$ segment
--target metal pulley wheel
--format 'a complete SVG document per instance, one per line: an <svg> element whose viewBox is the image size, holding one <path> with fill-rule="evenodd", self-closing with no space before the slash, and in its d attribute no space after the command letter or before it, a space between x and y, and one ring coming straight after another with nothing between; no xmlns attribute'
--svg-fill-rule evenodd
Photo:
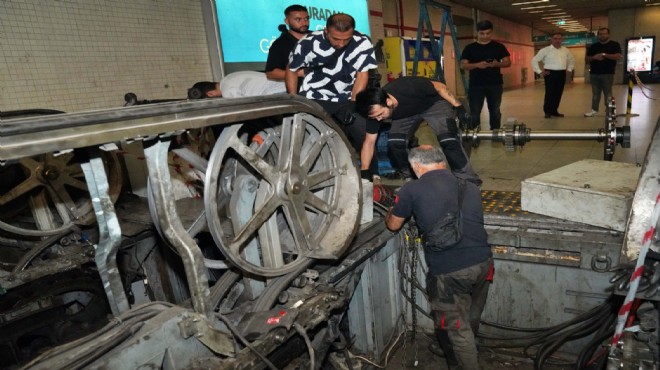
<svg viewBox="0 0 660 370"><path fill-rule="evenodd" d="M283 119L281 125L271 127L278 134L268 136L256 147L252 144L253 136L248 135L251 125L236 125L224 128L213 149L205 179L204 201L208 226L215 242L229 261L246 272L262 276L271 277L283 275L308 262L308 258L339 258L357 231L361 204L361 180L346 140L333 123L329 123L308 114L300 113Z"/></svg>
<svg viewBox="0 0 660 370"><path fill-rule="evenodd" d="M46 154L35 157L22 158L16 163L0 169L1 176L0 191L0 230L13 235L38 237L61 234L76 225L86 225L96 220L84 175L80 165L81 161L73 151L59 155ZM114 202L117 198L121 189L122 177L119 161L114 154L103 152L102 156L108 177L110 195Z"/></svg>

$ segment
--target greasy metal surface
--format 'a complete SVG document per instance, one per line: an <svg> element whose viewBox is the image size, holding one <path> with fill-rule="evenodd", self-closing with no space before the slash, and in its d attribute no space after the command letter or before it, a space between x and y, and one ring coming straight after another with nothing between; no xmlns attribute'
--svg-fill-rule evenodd
<svg viewBox="0 0 660 370"><path fill-rule="evenodd" d="M493 247L494 258L578 267L585 269L592 269L592 264L602 260L609 262L598 263L599 267L614 266L618 261L618 256L612 251L618 251L623 242L623 233L598 227L523 211L520 204L521 194L516 192L482 191L482 201L484 208L484 220L490 243Z"/></svg>
<svg viewBox="0 0 660 370"><path fill-rule="evenodd" d="M194 336L201 342L215 353L225 356L230 356L235 354L234 343L228 333L222 332L210 325L208 321L201 315L193 313L189 313L190 317L186 318L179 323L184 338Z"/></svg>
<svg viewBox="0 0 660 370"><path fill-rule="evenodd" d="M528 212L521 210L521 192L492 191L488 190L482 190L482 203L485 214L494 214L507 215L513 217L529 214Z"/></svg>
<svg viewBox="0 0 660 370"><path fill-rule="evenodd" d="M303 263L305 258L339 258L358 227L361 196L361 182L346 141L322 120L307 114L297 114L283 119L277 140L271 144L275 149L259 147L253 148L241 130L241 125L234 125L223 130L212 152L205 180L204 200L209 228L214 240L228 260L246 272L269 277L279 276L294 270ZM237 205L247 203L254 204L252 214L248 219L238 220L236 216L228 218ZM279 238L263 237L268 231L265 226L276 216L281 228ZM221 199L228 183L231 195L230 210L225 210ZM261 259L249 258L250 254L245 254L247 246L258 244ZM231 161L236 161L236 174L222 172L224 168L230 168ZM240 172L255 180L246 182L244 177ZM242 195L250 199L238 201ZM284 265L277 265L277 261L286 261ZM230 220L232 228L226 227Z"/></svg>
<svg viewBox="0 0 660 370"><path fill-rule="evenodd" d="M635 260L643 243L643 239L646 232L652 228L658 229L659 225L651 225L650 221L660 193L660 119L658 119L642 168L637 188L633 200L631 213L626 230L625 242L622 251L622 258L629 260ZM658 244L657 231L654 239L654 249L657 251L660 246Z"/></svg>
<svg viewBox="0 0 660 370"><path fill-rule="evenodd" d="M210 316L214 310L209 303L209 295L208 276L202 253L194 239L190 236L178 217L173 195L167 156L170 141L157 141L144 150L150 179L150 186L155 202L158 221L163 235L176 250L181 257L183 262L194 309L200 314Z"/></svg>
<svg viewBox="0 0 660 370"><path fill-rule="evenodd" d="M103 161L99 154L95 152L88 162L81 165L84 173L99 228L99 241L96 247L95 260L113 315L117 316L130 308L128 303L117 264L117 252L121 243L121 230L110 193L110 188Z"/></svg>
<svg viewBox="0 0 660 370"><path fill-rule="evenodd" d="M165 103L50 116L46 117L10 120L0 122L0 161L8 160L71 149L104 144L124 140L139 140L163 134L170 134L193 128L237 122L282 114L301 112L311 113L329 122L333 122L316 103L300 97L281 94L254 98L222 99L212 99Z"/></svg>
<svg viewBox="0 0 660 370"><path fill-rule="evenodd" d="M86 160L83 155L79 156L70 152L59 155L48 153L32 157L22 158L14 163L0 168L6 188L0 195L0 229L19 236L39 236L58 235L70 230L76 225L87 225L94 221L94 210L87 194L87 187L80 163ZM111 199L116 200L121 189L122 177L118 159L114 154L102 152L102 156L106 169ZM26 218L33 218L33 224L26 222Z"/></svg>

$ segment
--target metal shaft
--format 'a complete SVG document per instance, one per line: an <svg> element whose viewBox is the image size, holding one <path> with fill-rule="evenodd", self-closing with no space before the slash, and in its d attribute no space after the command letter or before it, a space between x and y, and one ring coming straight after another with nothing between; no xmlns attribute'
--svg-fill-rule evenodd
<svg viewBox="0 0 660 370"><path fill-rule="evenodd" d="M530 140L577 140L594 141L592 140L602 141L604 137L602 130L588 131L547 131L535 130L525 135ZM473 137L475 136L480 140L484 140L503 141L506 133L501 129L500 131L482 131L469 136Z"/></svg>

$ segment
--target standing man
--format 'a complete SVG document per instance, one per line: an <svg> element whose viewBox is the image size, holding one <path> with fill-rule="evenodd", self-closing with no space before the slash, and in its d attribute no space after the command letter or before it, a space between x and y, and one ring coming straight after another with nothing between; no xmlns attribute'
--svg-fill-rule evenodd
<svg viewBox="0 0 660 370"><path fill-rule="evenodd" d="M367 86L369 70L378 68L372 44L368 37L355 30L355 21L351 15L337 12L328 18L324 30L310 33L301 39L291 53L285 79L286 86L288 93L294 95L299 94L320 104L340 125L356 150L360 152L365 136L366 118L352 114L355 96ZM369 167L374 174L378 173L378 160L372 160ZM304 68L306 72L299 91L298 87L298 74Z"/></svg>
<svg viewBox="0 0 660 370"><path fill-rule="evenodd" d="M598 108L600 100L601 91L604 96L604 101L605 111L607 111L607 107L612 94L612 88L614 75L617 62L622 56L621 48L618 42L610 40L609 35L609 28L602 27L597 31L598 42L590 46L587 50L586 57L586 61L590 63L590 81L592 88L592 100L591 111L584 114L585 117L594 117L598 112Z"/></svg>
<svg viewBox="0 0 660 370"><path fill-rule="evenodd" d="M481 181L470 165L468 157L461 144L455 118L458 117L462 124L470 124L470 119L465 109L443 83L422 77L408 76L395 79L381 88L370 88L358 94L356 101L356 110L360 115L373 119L367 122L365 140L362 146L361 159L363 174L367 169L363 163L369 163L374 153L379 129L379 122L391 118L392 122L388 142L388 153L393 167L406 178L412 177L409 167L407 150L408 144L422 121L426 121L436 135L439 143L447 157L451 169L455 175L480 185Z"/></svg>
<svg viewBox="0 0 660 370"><path fill-rule="evenodd" d="M407 218L414 215L424 243L424 250L428 271L426 287L439 342L445 354L450 369L458 367L463 370L479 370L475 338L494 272L492 255L484 225L480 190L468 181L463 184L447 170L443 153L439 148L426 145L411 149L409 156L410 165L419 179L404 184L399 191L394 206L389 210L385 220L388 230L399 231ZM441 228L439 223L450 213L461 217L462 236L458 242L450 245L437 245L437 239L430 235Z"/></svg>
<svg viewBox="0 0 660 370"><path fill-rule="evenodd" d="M469 71L469 85L468 96L472 123L470 127L475 128L480 126L480 116L485 99L486 100L489 112L489 122L491 130L499 129L501 125L501 115L500 108L503 91L503 78L499 68L505 68L511 66L510 54L504 45L492 39L493 24L488 20L477 22L477 41L466 46L461 56L461 69Z"/></svg>
<svg viewBox="0 0 660 370"><path fill-rule="evenodd" d="M308 33L309 25L309 16L306 8L301 5L291 5L284 10L285 17L284 21L288 27L288 30L284 31L279 38L274 41L269 50L265 71L268 79L276 81L284 81L286 68L289 60L289 55L299 40ZM299 77L304 77L302 68L299 72Z"/></svg>
<svg viewBox="0 0 660 370"><path fill-rule="evenodd" d="M563 37L562 33L556 32L552 36L550 45L540 50L532 59L532 65L534 72L543 76L545 83L545 93L543 110L545 114L545 118L558 117L564 117L564 115L558 112L558 107L560 103L565 83L567 77L567 73L572 73L575 63L575 59L567 48L562 46ZM543 69L540 68L539 62L543 62Z"/></svg>

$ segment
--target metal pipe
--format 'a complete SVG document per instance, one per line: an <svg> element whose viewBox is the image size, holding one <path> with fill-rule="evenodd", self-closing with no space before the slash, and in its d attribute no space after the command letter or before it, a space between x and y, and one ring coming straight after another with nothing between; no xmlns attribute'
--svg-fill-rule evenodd
<svg viewBox="0 0 660 370"><path fill-rule="evenodd" d="M594 131L563 131L565 132L557 131L541 131L535 130L529 134L530 140L587 140L594 141L592 140L602 141L605 137L601 131L602 130Z"/></svg>
<svg viewBox="0 0 660 370"><path fill-rule="evenodd" d="M548 130L544 131L537 130L523 135L531 140L593 140L602 141L605 136L602 132L602 130L594 131L556 131ZM482 131L469 135L470 138L477 138L481 140L504 141L506 134L504 130L498 131Z"/></svg>

